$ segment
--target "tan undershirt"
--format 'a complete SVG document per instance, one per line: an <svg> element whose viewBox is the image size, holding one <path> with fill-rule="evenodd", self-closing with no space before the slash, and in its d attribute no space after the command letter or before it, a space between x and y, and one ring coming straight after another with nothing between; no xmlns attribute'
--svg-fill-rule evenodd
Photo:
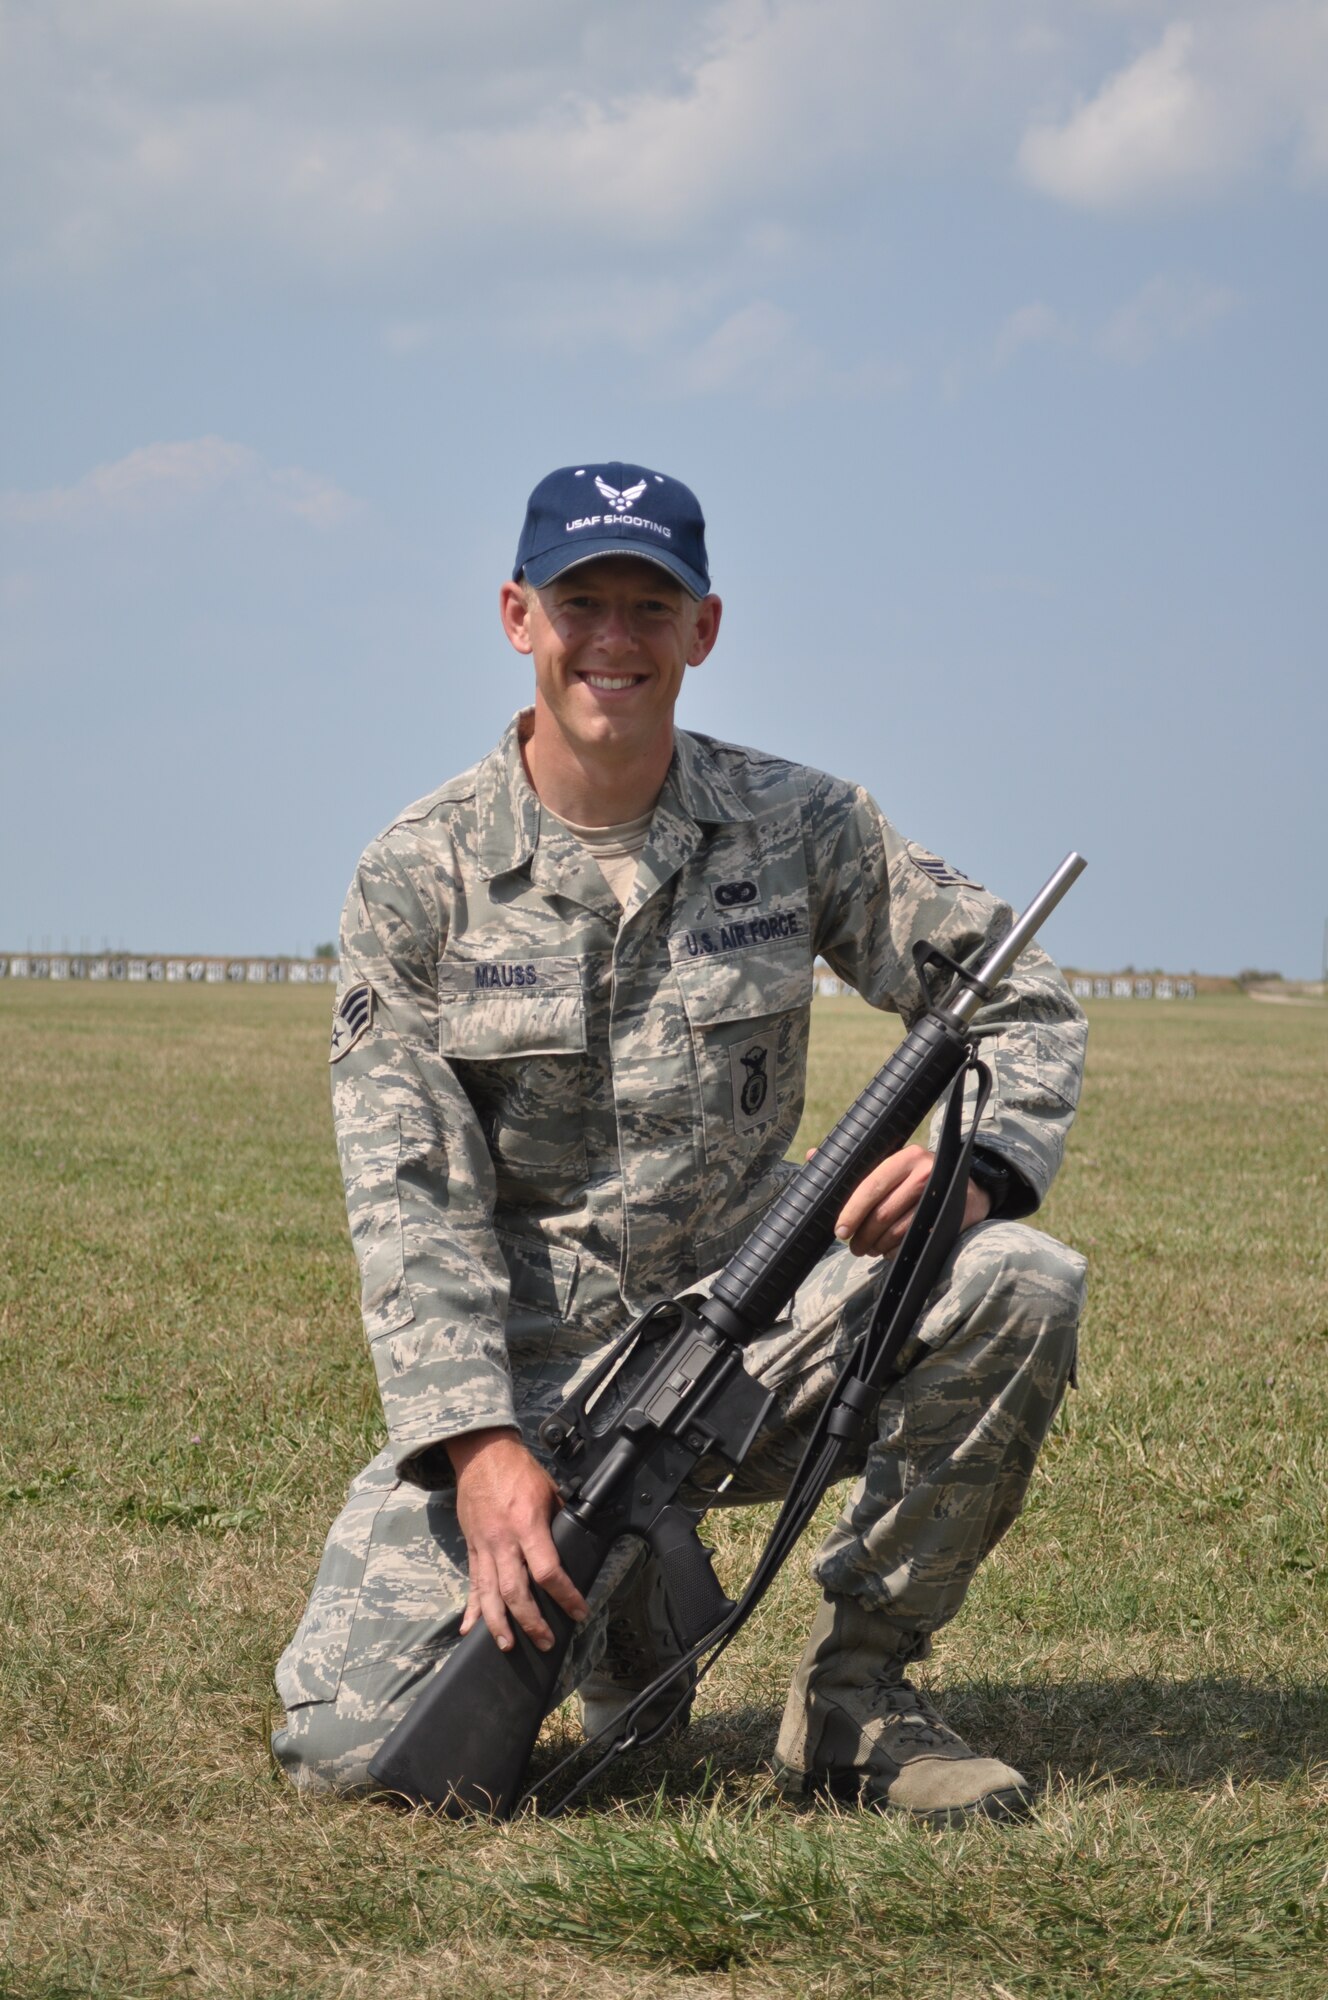
<svg viewBox="0 0 1328 2000"><path fill-rule="evenodd" d="M634 882L638 858L645 846L654 806L640 817L610 827L583 827L554 813L545 805L544 810L586 847L603 874L620 906L625 907Z"/></svg>

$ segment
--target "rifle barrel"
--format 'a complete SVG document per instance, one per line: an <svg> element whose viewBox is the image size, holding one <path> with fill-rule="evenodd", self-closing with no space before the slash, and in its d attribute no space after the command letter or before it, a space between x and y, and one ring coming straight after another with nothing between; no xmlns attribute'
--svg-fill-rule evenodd
<svg viewBox="0 0 1328 2000"><path fill-rule="evenodd" d="M1066 857L1020 916L1015 919L1011 929L978 968L976 976L981 985L992 988L999 985L1029 943L1087 865L1086 858L1073 850ZM945 1002L945 1011L963 1025L967 1025L983 1003L981 988L967 986Z"/></svg>

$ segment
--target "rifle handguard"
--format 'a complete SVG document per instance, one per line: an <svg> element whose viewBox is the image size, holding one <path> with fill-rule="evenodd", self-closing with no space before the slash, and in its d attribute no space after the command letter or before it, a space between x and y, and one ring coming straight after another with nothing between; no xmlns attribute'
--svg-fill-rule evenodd
<svg viewBox="0 0 1328 2000"><path fill-rule="evenodd" d="M703 1316L740 1341L773 1323L832 1241L835 1221L853 1188L884 1159L904 1145L964 1065L968 1045L965 1035L940 1016L925 1016L874 1077L726 1265L701 1310Z"/></svg>

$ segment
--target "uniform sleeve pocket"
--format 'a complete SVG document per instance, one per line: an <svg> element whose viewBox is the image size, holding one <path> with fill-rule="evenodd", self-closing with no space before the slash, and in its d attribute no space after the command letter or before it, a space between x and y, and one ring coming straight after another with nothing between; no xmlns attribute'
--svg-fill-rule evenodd
<svg viewBox="0 0 1328 2000"><path fill-rule="evenodd" d="M1017 1112L1037 1117L1064 1118L1075 1110L1079 1097L1087 1029L1084 1023L1069 1021L1051 1027L1025 1022L1008 1027L995 1035L983 1038L979 1049L993 1069L1000 1103Z"/></svg>
<svg viewBox="0 0 1328 2000"><path fill-rule="evenodd" d="M1087 1035L1086 1023L1068 1021L1053 1030L1039 1025L1035 1032L1037 1081L1040 1091L1062 1109L1072 1111L1077 1107L1080 1094Z"/></svg>

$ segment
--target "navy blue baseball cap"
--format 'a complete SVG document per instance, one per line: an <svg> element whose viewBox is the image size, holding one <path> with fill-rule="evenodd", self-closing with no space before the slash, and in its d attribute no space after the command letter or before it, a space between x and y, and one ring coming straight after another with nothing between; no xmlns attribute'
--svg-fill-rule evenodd
<svg viewBox="0 0 1328 2000"><path fill-rule="evenodd" d="M606 555L630 555L655 563L672 574L695 599L706 596L710 589L704 521L697 497L681 482L640 466L617 462L561 468L543 478L531 494L516 556L512 580L524 578L538 589L577 564Z"/></svg>

